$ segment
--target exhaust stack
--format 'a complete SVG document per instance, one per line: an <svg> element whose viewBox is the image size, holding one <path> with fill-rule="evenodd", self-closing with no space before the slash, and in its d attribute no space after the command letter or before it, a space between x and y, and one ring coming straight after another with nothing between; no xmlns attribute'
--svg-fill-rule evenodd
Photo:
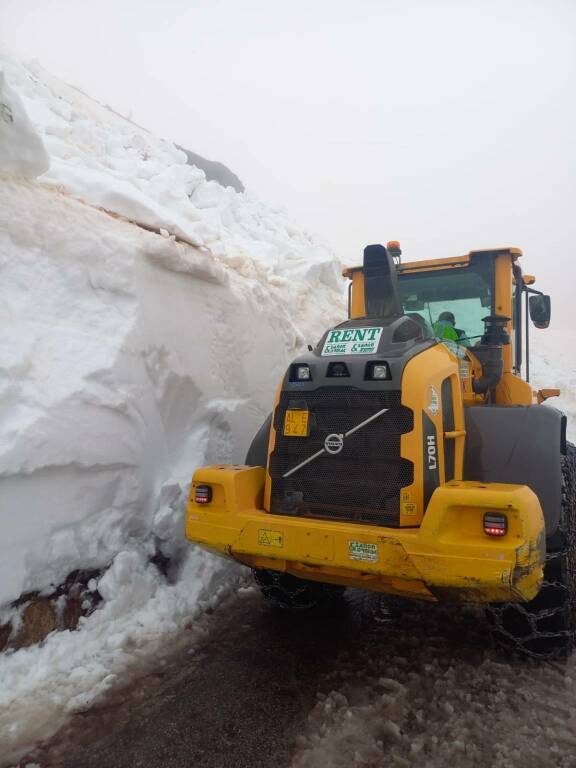
<svg viewBox="0 0 576 768"><path fill-rule="evenodd" d="M473 381L473 392L483 395L489 392L494 393L495 388L501 380L503 373L503 345L511 344L507 329L507 324L511 318L499 315L491 315L484 318L485 330L480 343L471 350L482 365L482 377Z"/></svg>
<svg viewBox="0 0 576 768"><path fill-rule="evenodd" d="M381 244L367 245L364 250L363 266L364 278L364 296L366 317L374 317L394 320L404 315L399 296L396 277L396 268L391 255L387 249Z"/></svg>

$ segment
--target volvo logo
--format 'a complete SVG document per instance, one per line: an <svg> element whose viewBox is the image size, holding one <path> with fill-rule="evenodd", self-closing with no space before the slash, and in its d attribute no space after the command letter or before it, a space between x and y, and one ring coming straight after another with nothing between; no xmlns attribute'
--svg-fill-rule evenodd
<svg viewBox="0 0 576 768"><path fill-rule="evenodd" d="M342 451L344 443L343 435L334 433L326 436L324 443L324 447L327 452L331 454L337 454Z"/></svg>
<svg viewBox="0 0 576 768"><path fill-rule="evenodd" d="M341 452L344 444L344 439L361 429L387 412L388 408L384 408L367 418L343 434L333 433L328 435L324 441L324 447L307 458L283 474L282 477L285 478L290 476L319 457L326 453L334 455Z"/></svg>

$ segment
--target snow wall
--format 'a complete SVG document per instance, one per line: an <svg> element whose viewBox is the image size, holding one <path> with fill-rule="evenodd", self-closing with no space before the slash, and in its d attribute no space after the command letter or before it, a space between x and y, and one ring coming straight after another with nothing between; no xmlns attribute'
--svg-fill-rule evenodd
<svg viewBox="0 0 576 768"><path fill-rule="evenodd" d="M48 75L37 65L23 65L5 53L0 56L0 427L0 606L29 590L50 588L76 568L105 567L126 549L146 553L158 549L169 555L183 543L182 512L186 489L195 467L208 462L242 462L251 439L270 410L277 384L289 360L345 312L340 267L329 249L296 227L284 213L206 179L203 172L187 163L185 154Z"/></svg>

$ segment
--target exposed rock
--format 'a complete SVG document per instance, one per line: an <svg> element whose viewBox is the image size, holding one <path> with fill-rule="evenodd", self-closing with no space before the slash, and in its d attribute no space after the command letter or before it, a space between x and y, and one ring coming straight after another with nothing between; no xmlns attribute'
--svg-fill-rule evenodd
<svg viewBox="0 0 576 768"><path fill-rule="evenodd" d="M223 164L217 161L212 161L205 158L178 145L175 145L185 153L188 159L188 164L193 165L203 170L206 175L207 180L212 180L216 181L224 187L228 186L232 187L235 191L240 193L245 191L245 187L239 177Z"/></svg>
<svg viewBox="0 0 576 768"><path fill-rule="evenodd" d="M8 643L9 638L11 634L12 628L11 623L5 624L0 624L0 653L5 649Z"/></svg>
<svg viewBox="0 0 576 768"><path fill-rule="evenodd" d="M48 598L34 598L24 609L22 617L22 625L15 639L10 646L16 649L29 646L42 641L56 628L57 624L55 607L52 601Z"/></svg>
<svg viewBox="0 0 576 768"><path fill-rule="evenodd" d="M83 601L76 597L69 597L66 602L61 618L61 629L73 630L77 628L80 617L83 615Z"/></svg>
<svg viewBox="0 0 576 768"><path fill-rule="evenodd" d="M89 588L88 584L102 573L97 568L72 571L63 583L54 589L50 594L41 596L37 591L24 593L10 604L12 608L20 608L21 619L15 632L12 622L0 625L0 651L23 648L41 642L54 630L75 630L78 626L80 618L93 612L102 599L98 591Z"/></svg>
<svg viewBox="0 0 576 768"><path fill-rule="evenodd" d="M32 591L24 592L16 599L11 603L11 607L16 608L22 606L26 604L35 598L39 596L39 592L36 590Z"/></svg>

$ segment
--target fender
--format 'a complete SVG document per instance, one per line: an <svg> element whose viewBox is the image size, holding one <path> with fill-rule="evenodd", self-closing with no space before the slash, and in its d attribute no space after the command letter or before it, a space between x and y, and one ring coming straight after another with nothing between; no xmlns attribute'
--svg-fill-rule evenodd
<svg viewBox="0 0 576 768"><path fill-rule="evenodd" d="M268 444L272 419L272 413L268 416L254 437L247 453L245 461L246 465L266 468L268 457Z"/></svg>
<svg viewBox="0 0 576 768"><path fill-rule="evenodd" d="M560 513L562 488L561 456L566 450L566 416L554 408L540 405L522 406L470 406L465 408L466 438L465 442L464 479L488 483L495 482L527 485L539 499L544 515L549 552L557 546L553 535L557 532Z"/></svg>

